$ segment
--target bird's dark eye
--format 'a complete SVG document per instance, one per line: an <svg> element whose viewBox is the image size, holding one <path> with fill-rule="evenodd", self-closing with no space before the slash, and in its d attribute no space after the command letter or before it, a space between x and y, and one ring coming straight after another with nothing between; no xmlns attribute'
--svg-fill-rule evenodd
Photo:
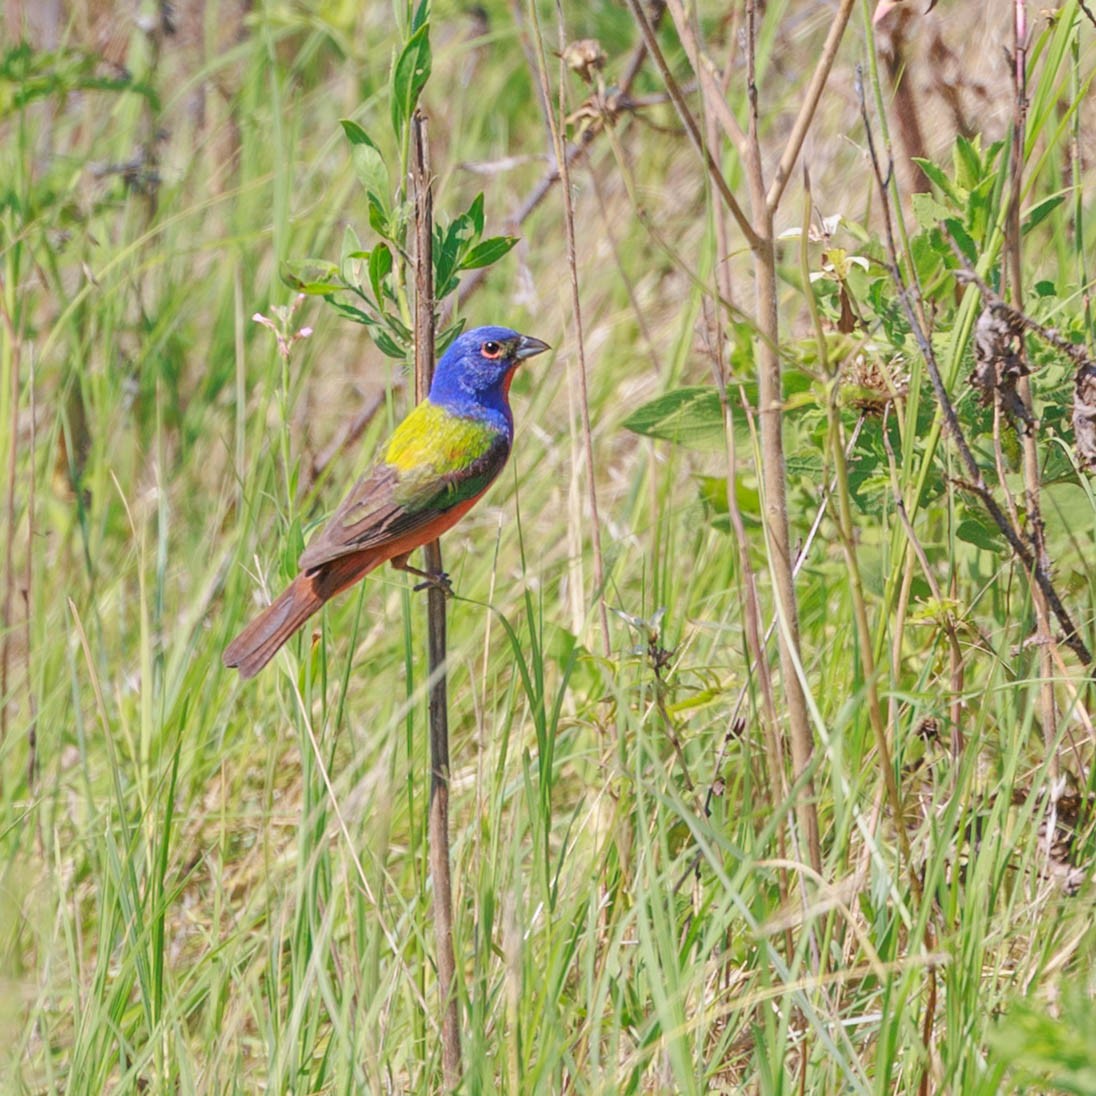
<svg viewBox="0 0 1096 1096"><path fill-rule="evenodd" d="M481 352L484 357L490 359L498 359L504 354L504 347L499 342L491 340L484 343L481 348Z"/></svg>

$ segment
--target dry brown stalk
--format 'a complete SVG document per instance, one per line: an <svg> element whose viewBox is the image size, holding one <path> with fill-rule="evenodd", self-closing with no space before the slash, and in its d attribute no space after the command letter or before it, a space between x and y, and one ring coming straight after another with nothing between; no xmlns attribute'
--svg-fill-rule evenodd
<svg viewBox="0 0 1096 1096"><path fill-rule="evenodd" d="M561 177L560 162L553 162L545 174L505 221L506 232L515 233L542 202ZM645 104L641 101L631 99L630 90L647 56L646 42L642 38L631 54L618 85L620 93L616 101L628 110ZM599 134L606 131L607 126L587 126L582 131L576 142L567 144L564 160L568 166L573 166L583 159ZM482 267L472 271L462 282L455 296L455 306L460 308L485 280L490 268ZM663 9L662 4L654 4L650 21L657 28ZM447 304L442 313L443 318L448 318L453 306Z"/></svg>
<svg viewBox="0 0 1096 1096"><path fill-rule="evenodd" d="M1027 119L1027 65L1028 31L1025 0L1013 0L1013 69L1014 115L1009 165L1010 191L1006 217L1006 263L1013 301L1019 310L1023 307L1021 204ZM1053 646L1055 642L1046 595L1034 582L1031 591L1037 621L1040 670L1040 706L1044 743L1048 752L1049 776L1057 777L1058 763L1055 751L1057 739L1057 717L1053 680L1055 672ZM1035 428L1021 429L1025 502L1035 565L1040 571L1049 572L1050 564L1040 503L1040 460ZM1034 405L1030 381L1025 371L1016 382L1016 394L1022 407L1024 422L1034 423ZM1007 480L1001 478L1002 488L1007 491Z"/></svg>
<svg viewBox="0 0 1096 1096"><path fill-rule="evenodd" d="M585 353L585 338L578 281L573 202L569 179L568 156L559 121L565 115L564 92L564 62L561 56L560 65L558 112L547 110L546 118L561 179L569 282L576 349L578 360L579 402L590 517L591 539L603 650L607 658L611 653L607 603L605 599L606 578L601 540L601 526L597 493L587 379L588 368ZM537 46L536 55L537 72L545 101L550 102L550 89L544 45L539 20L534 12L533 23ZM564 40L561 9L558 13L560 42Z"/></svg>

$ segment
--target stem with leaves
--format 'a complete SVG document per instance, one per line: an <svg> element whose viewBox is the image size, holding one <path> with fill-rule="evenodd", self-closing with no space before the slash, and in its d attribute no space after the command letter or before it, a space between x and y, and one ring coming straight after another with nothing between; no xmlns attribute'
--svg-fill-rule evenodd
<svg viewBox="0 0 1096 1096"><path fill-rule="evenodd" d="M442 1059L445 1090L456 1091L461 1079L460 1021L455 981L455 961L452 926L452 897L448 818L450 773L446 660L446 592L432 583L427 589L428 635L430 786L428 835L429 839L439 997L442 1008ZM420 401L426 398L434 372L433 228L432 195L425 117L416 110L411 123L411 175L416 233L414 325L416 398ZM440 541L435 539L424 547L427 573L438 575L443 571Z"/></svg>

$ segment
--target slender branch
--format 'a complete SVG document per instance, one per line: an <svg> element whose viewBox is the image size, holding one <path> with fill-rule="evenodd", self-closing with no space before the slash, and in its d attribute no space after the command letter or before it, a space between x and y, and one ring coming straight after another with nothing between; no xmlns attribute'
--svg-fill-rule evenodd
<svg viewBox="0 0 1096 1096"><path fill-rule="evenodd" d="M794 780L802 786L795 805L800 840L804 843L808 861L817 873L823 872L820 833L811 768L813 763L814 742L804 686L797 669L801 665L798 617L787 511L785 459L783 446L782 375L779 347L778 287L772 214L767 205L759 127L758 94L756 79L756 3L751 0L746 5L746 73L749 110L747 136L743 156L753 221L752 248L755 274L756 350L761 460L759 475L762 487L763 523L778 620L778 651L788 713L788 728Z"/></svg>
<svg viewBox="0 0 1096 1096"><path fill-rule="evenodd" d="M433 583L428 588L429 734L431 769L429 812L429 854L433 891L436 958L439 994L443 1012L441 1025L444 1090L454 1093L460 1086L462 1072L459 1012L455 981L448 812L450 766L447 709L446 642L446 593ZM416 395L419 402L426 397L433 376L435 333L432 244L432 192L425 119L419 110L412 118L411 176L414 201L416 242L414 335ZM436 576L442 573L441 543L436 539L425 546L426 571Z"/></svg>
<svg viewBox="0 0 1096 1096"><path fill-rule="evenodd" d="M726 99L726 90L716 73L714 64L701 50L691 23L687 17L681 0L667 0L667 6L673 20L676 32L691 66L697 74L705 108L709 115L716 120L724 133L741 154L746 142L746 136L734 115ZM708 138L709 146L714 147L717 140L709 133Z"/></svg>
<svg viewBox="0 0 1096 1096"><path fill-rule="evenodd" d="M714 186L752 249L758 246L759 240L757 232L731 190L719 166L714 159L702 132L685 99L684 93L670 69L659 45L652 26L643 10L642 0L626 0L641 31L649 53L659 71L689 138L705 166Z"/></svg>
<svg viewBox="0 0 1096 1096"><path fill-rule="evenodd" d="M560 162L556 161L504 223L509 233L515 233L543 201L560 178ZM642 38L633 51L618 84L620 94L615 101L621 104L643 105L642 101L630 99L630 91L647 56L646 42ZM490 268L482 267L474 270L462 281L455 296L442 308L442 320L446 321L455 308L462 307L467 300L485 281ZM580 162L589 150L598 134L604 132L607 126L589 126L582 130L577 142L567 144L564 160L569 167ZM664 9L660 2L652 5L652 24L657 27Z"/></svg>
<svg viewBox="0 0 1096 1096"><path fill-rule="evenodd" d="M589 408L585 339L577 272L577 253L573 207L566 150L556 111L549 111L547 117L557 163L560 167L567 259L578 364L579 398L584 456L590 511L594 572L604 653L607 658L612 653L605 593L605 574L592 438L592 426ZM551 100L544 45L539 18L534 9L532 22L535 34L537 71L545 101ZM564 115L564 80L561 72L557 109L560 118ZM557 7L560 40L563 40L562 9Z"/></svg>
<svg viewBox="0 0 1096 1096"><path fill-rule="evenodd" d="M813 119L850 17L855 0L842 0L841 6L835 16L810 82L804 96L803 102L770 185L766 198L766 204L770 214L776 211Z"/></svg>
<svg viewBox="0 0 1096 1096"><path fill-rule="evenodd" d="M16 500L18 441L18 422L21 340L15 328L8 286L5 286L5 298L2 304L2 317L7 336L5 365L10 377L10 442L6 491L6 525L4 549L2 608L0 612L0 737L0 744L6 739L9 710L9 668L12 644L15 634L15 623L13 614L15 577L14 562L14 547L17 513Z"/></svg>

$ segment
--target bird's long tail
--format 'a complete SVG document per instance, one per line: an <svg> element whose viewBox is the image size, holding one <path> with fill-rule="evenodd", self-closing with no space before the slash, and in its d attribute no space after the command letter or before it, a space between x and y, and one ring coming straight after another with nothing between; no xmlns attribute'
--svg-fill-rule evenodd
<svg viewBox="0 0 1096 1096"><path fill-rule="evenodd" d="M301 572L273 603L248 624L224 651L223 660L227 667L237 667L244 679L254 677L274 656L282 646L326 601L355 583L391 557L387 545L384 550L373 549L349 554L329 561L314 569Z"/></svg>
<svg viewBox="0 0 1096 1096"><path fill-rule="evenodd" d="M256 675L274 656L281 647L324 603L331 596L330 591L322 591L316 575L301 572L271 605L245 627L224 651L223 659L225 666L238 668L242 678L247 679Z"/></svg>

